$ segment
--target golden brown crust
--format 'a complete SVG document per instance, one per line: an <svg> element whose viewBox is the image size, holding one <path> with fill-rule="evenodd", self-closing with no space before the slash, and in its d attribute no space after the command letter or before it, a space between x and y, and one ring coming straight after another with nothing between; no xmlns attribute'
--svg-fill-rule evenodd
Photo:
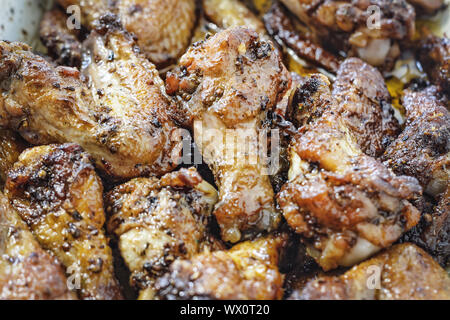
<svg viewBox="0 0 450 320"><path fill-rule="evenodd" d="M426 252L412 244L406 243L400 245L396 245L379 254L375 257L354 267L341 276L337 277L323 277L310 281L302 291L294 293L291 299L314 300L392 300L450 300L450 279L447 274Z"/></svg>
<svg viewBox="0 0 450 320"><path fill-rule="evenodd" d="M52 145L32 148L24 152L9 174L5 189L7 195L23 220L27 223L34 235L43 247L50 251L61 260L68 273L79 277L80 283L79 293L81 298L88 299L121 299L119 284L115 278L113 267L112 254L103 230L105 219L102 196L103 188L89 157L78 145L72 144Z"/></svg>
<svg viewBox="0 0 450 320"><path fill-rule="evenodd" d="M117 15L127 30L136 35L139 45L148 59L157 65L159 68L175 62L189 44L196 21L196 0L121 0L117 1L101 0L58 0L61 5L65 8L72 5L76 5L81 8L82 18L82 24L91 30L97 29L101 16L111 13Z"/></svg>
<svg viewBox="0 0 450 320"><path fill-rule="evenodd" d="M211 213L217 200L216 190L206 182L202 178L195 169L185 169L165 175L160 179L135 179L114 189L105 196L105 205L109 216L108 225L108 230L117 237L121 254L131 272L130 283L138 289L145 291L140 293L146 299L151 298L151 293L156 279L164 274L175 260L181 258L187 259L206 249L214 249L218 244L209 233L209 223L212 217Z"/></svg>
<svg viewBox="0 0 450 320"><path fill-rule="evenodd" d="M30 52L27 46L16 43L0 42L0 79L1 87L0 108L0 124L18 131L29 143L40 144L73 142L81 145L96 161L96 165L106 174L116 178L129 178L147 174L160 175L172 170L176 165L180 151L177 129L166 114L169 104L163 93L163 84L154 66L138 53L131 38L123 32L116 29L109 31L107 26L104 37L94 32L86 44L93 54L92 61L85 63L83 71L91 79L90 88L81 80L80 72L74 68L60 67L55 68L42 58Z"/></svg>
<svg viewBox="0 0 450 320"><path fill-rule="evenodd" d="M262 41L256 32L243 28L226 29L207 40L193 46L180 60L180 69L177 74L169 74L166 81L168 93L176 95L179 109L178 121L193 129L195 142L199 146L205 161L215 174L216 183L219 187L219 201L214 213L221 228L222 238L226 241L236 242L255 233L276 228L279 222L279 215L275 208L273 191L268 175L268 168L260 153L263 142L258 142L258 136L262 131L262 122L283 96L290 83L289 73L282 64L271 43Z"/></svg>
<svg viewBox="0 0 450 320"><path fill-rule="evenodd" d="M227 251L221 251L209 252L197 255L189 260L177 260L170 268L170 272L159 279L156 285L157 291L157 298L162 299L175 300L198 299L235 300L266 300L281 299L283 292L282 286L284 277L278 269L280 250L284 247L286 239L284 235L279 236L271 236L241 243Z"/></svg>
<svg viewBox="0 0 450 320"><path fill-rule="evenodd" d="M66 300L76 299L75 295L68 289L67 280L61 265L57 259L50 255L41 248L31 233L12 207L10 206L6 197L0 192L0 300Z"/></svg>

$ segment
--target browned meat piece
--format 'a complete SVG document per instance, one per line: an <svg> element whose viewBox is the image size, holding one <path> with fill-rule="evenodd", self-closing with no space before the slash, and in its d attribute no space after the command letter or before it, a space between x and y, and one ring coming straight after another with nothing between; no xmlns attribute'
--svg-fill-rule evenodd
<svg viewBox="0 0 450 320"><path fill-rule="evenodd" d="M428 75L431 81L438 87L440 91L444 93L450 98L450 39L446 37L440 38L430 34L428 37L420 41L418 47L418 58L422 66Z"/></svg>
<svg viewBox="0 0 450 320"><path fill-rule="evenodd" d="M214 242L208 232L208 224L211 220L213 208L218 199L216 190L209 184L203 180L196 170L192 169L185 169L165 175L159 180L155 178L151 179L142 178L133 180L114 189L106 195L105 204L109 217L108 230L118 238L120 252L132 274L130 280L133 287L141 290L140 299L151 299L154 294L154 281L168 271L169 266L178 258L188 259L205 249L209 249Z"/></svg>
<svg viewBox="0 0 450 320"><path fill-rule="evenodd" d="M67 27L68 16L62 11L56 8L45 13L40 25L40 39L48 50L48 54L57 64L76 67L80 67L81 63L82 47L79 37L80 30L75 29L71 30Z"/></svg>
<svg viewBox="0 0 450 320"><path fill-rule="evenodd" d="M408 90L405 91L402 99L402 103L406 111L406 120L405 128L401 135L388 147L383 157L388 166L392 168L394 172L415 177L418 179L424 190L424 192L433 197L436 197L446 189L449 179L450 157L450 116L443 102L438 99L436 87L432 86L420 91Z"/></svg>
<svg viewBox="0 0 450 320"><path fill-rule="evenodd" d="M289 180L278 195L278 201L288 223L295 231L307 238L308 251L325 271L341 266L350 266L368 257L382 248L387 247L399 239L402 234L417 224L420 217L419 211L407 201L420 194L421 189L414 177L396 176L378 161L364 154L358 145L350 128L346 127L345 120L337 113L335 104L330 103L322 116L314 110L323 110L324 102L332 100L328 80L324 75L317 75L302 86L303 95L310 98L300 102L299 108L311 116L303 118L311 122L301 127L291 143L290 155L291 161ZM315 100L315 92L321 92L325 96Z"/></svg>
<svg viewBox="0 0 450 320"><path fill-rule="evenodd" d="M408 0L408 2L412 4L416 9L416 13L419 15L423 13L428 14L432 14L441 9L445 6L444 0Z"/></svg>
<svg viewBox="0 0 450 320"><path fill-rule="evenodd" d="M438 300L450 300L450 279L446 272L425 252L412 244L406 243L400 245L396 245L379 254L375 257L354 267L341 276L329 277L320 277L309 282L303 290L295 292L290 299L313 300Z"/></svg>
<svg viewBox="0 0 450 320"><path fill-rule="evenodd" d="M159 67L162 67L174 62L184 51L189 44L196 21L196 0L121 0L117 1L103 0L57 0L61 5L66 8L71 5L77 5L81 8L82 18L82 24L89 29L96 29L98 26L98 21L102 15L109 13L115 14L119 17L127 31L134 33L137 36L139 45L145 55L149 59Z"/></svg>
<svg viewBox="0 0 450 320"><path fill-rule="evenodd" d="M278 267L280 252L285 244L286 238L282 236L269 236L269 237L241 243L229 250L225 251L206 252L195 256L189 260L178 260L171 265L169 273L159 279L156 284L157 292L157 298L172 300L206 299L223 300L262 300L281 299L283 292L282 286L283 282L283 275L279 272Z"/></svg>
<svg viewBox="0 0 450 320"><path fill-rule="evenodd" d="M88 299L116 299L121 298L120 289L114 275L112 254L103 230L105 219L102 196L103 188L89 157L78 145L72 144L35 147L24 151L8 176L5 191L12 204L29 227L40 244L59 258L65 267L68 274L73 275L79 280L80 288L77 288L81 298Z"/></svg>
<svg viewBox="0 0 450 320"><path fill-rule="evenodd" d="M310 40L311 39L304 38L302 34L296 31L290 18L287 14L286 9L277 2L275 2L270 10L264 17L265 25L270 35L293 50L298 56L306 60L324 68L332 73L336 73L339 66L339 61L337 57L331 53L325 50L320 46Z"/></svg>
<svg viewBox="0 0 450 320"><path fill-rule="evenodd" d="M415 31L415 12L413 7L404 0L325 0L281 0L297 17L311 29L317 42L336 51L343 51L352 56L357 56L373 65L389 68L400 54L398 42L411 39ZM370 10L377 7L377 11ZM379 26L376 25L378 19Z"/></svg>
<svg viewBox="0 0 450 320"><path fill-rule="evenodd" d="M29 142L35 145L71 142L78 143L93 156L98 167L103 173L118 178L130 178L148 174L161 175L174 169L180 153L181 146L178 142L178 130L168 117L169 102L165 97L163 83L153 65L136 51L135 43L129 35L121 31L115 23L107 18L102 22L109 23L98 32L92 33L86 44L88 51L87 58L83 65L83 71L90 81L89 88L81 79L80 72L74 68L62 67L55 68L42 58L32 53L27 45L16 43L0 42L0 126L6 126L17 131Z"/></svg>
<svg viewBox="0 0 450 320"><path fill-rule="evenodd" d="M391 98L383 77L377 69L365 63L361 60L357 58L349 58L342 63L337 74L337 78L333 86L333 90L332 94L338 105L337 110L344 120L345 124L356 138L358 144L364 153L373 157L378 157L382 155L386 147L399 135L400 131L399 123L394 116L394 109L390 103Z"/></svg>
<svg viewBox="0 0 450 320"><path fill-rule="evenodd" d="M262 154L265 144L258 139L268 112L274 109L290 85L290 77L270 42L261 41L256 32L243 28L236 28L223 31L201 43L194 46L181 58L179 72L168 74L166 81L167 92L176 96L178 104L178 121L194 131L194 139L201 151L205 161L215 174L215 179L219 189L219 202L216 207L214 213L220 226L223 240L235 243L259 232L273 230L278 226L280 215L275 207L273 189L270 183L268 165Z"/></svg>
<svg viewBox="0 0 450 320"><path fill-rule="evenodd" d="M61 265L57 259L50 255L41 248L25 224L9 204L7 198L0 192L0 300L47 300L54 299L58 300L67 299L76 299L75 295L68 289L68 283Z"/></svg>
<svg viewBox="0 0 450 320"><path fill-rule="evenodd" d="M21 153L26 147L26 143L17 134L12 131L5 129L0 129L0 185L3 185L6 181L8 171L12 168L14 164L18 159Z"/></svg>
<svg viewBox="0 0 450 320"><path fill-rule="evenodd" d="M239 0L203 0L203 5L206 17L211 21L221 28L224 29L236 27L246 27L254 30L262 36L266 35L266 31L263 22Z"/></svg>

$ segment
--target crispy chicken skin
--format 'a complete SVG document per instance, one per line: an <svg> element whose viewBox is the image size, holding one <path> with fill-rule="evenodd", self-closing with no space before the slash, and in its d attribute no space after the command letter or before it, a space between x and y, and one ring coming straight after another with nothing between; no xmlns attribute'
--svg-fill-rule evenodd
<svg viewBox="0 0 450 320"><path fill-rule="evenodd" d="M324 68L330 72L336 73L339 66L339 61L337 57L312 41L311 39L296 30L293 22L288 14L286 9L277 1L273 3L271 8L264 16L265 25L270 35L278 41L292 49L298 56L308 61Z"/></svg>
<svg viewBox="0 0 450 320"><path fill-rule="evenodd" d="M270 42L262 41L255 31L243 28L236 28L223 31L201 43L195 45L181 58L179 72L167 74L166 85L168 93L174 95L178 103L178 121L194 131L194 139L201 151L205 161L213 171L219 190L219 201L214 212L221 229L222 239L234 243L253 235L258 232L273 230L278 226L280 216L275 207L273 189L270 183L268 166L261 154L265 144L257 139L262 130L262 123L268 113L282 98L290 83L290 76Z"/></svg>
<svg viewBox="0 0 450 320"><path fill-rule="evenodd" d="M431 80L439 89L443 93L450 97L450 39L447 37L440 38L433 35L428 35L427 37L419 42L417 52L419 61Z"/></svg>
<svg viewBox="0 0 450 320"><path fill-rule="evenodd" d="M48 49L48 55L58 64L67 66L80 67L82 56L82 45L79 39L80 31L76 29L70 30L67 26L68 17L62 10L55 8L45 13L40 24L40 38L45 47Z"/></svg>
<svg viewBox="0 0 450 320"><path fill-rule="evenodd" d="M172 63L180 56L189 44L196 21L196 0L120 0L116 1L104 0L58 0L61 5L66 8L71 5L76 5L80 6L82 15L82 23L89 29L96 29L101 16L107 13L113 13L119 16L126 30L135 34L138 39L138 44L147 58L159 67Z"/></svg>
<svg viewBox="0 0 450 320"><path fill-rule="evenodd" d="M78 143L94 157L97 166L104 174L117 178L131 178L143 175L160 175L175 169L181 147L178 143L177 129L167 115L169 104L163 93L163 84L154 66L138 53L133 41L127 33L121 32L115 24L112 31L106 27L91 35L85 44L87 49L86 60L83 64L83 71L89 80L89 87L83 82L79 71L73 68L63 67L54 67L42 58L32 53L27 45L16 43L0 42L0 127L5 126L17 131L29 142L35 145L71 142Z"/></svg>
<svg viewBox="0 0 450 320"><path fill-rule="evenodd" d="M299 100L301 110L311 110L310 116L303 119L311 121L299 129L290 146L291 167L289 173L289 180L278 195L278 202L289 225L298 233L309 239L307 243L309 252L325 271L341 266L350 266L368 257L382 248L390 246L405 232L418 223L421 213L406 200L416 197L422 191L415 178L403 176L396 176L380 162L364 154L358 144L350 128L346 126L345 121L336 111L337 107L333 102L327 105L323 101L331 101L328 79L322 75L315 75L303 85L304 96L310 99ZM327 106L322 116L315 111L323 109ZM315 100L318 91L325 96Z"/></svg>
<svg viewBox="0 0 450 320"><path fill-rule="evenodd" d="M202 178L195 169L185 169L165 175L160 180L155 178L143 178L135 179L114 189L105 196L105 204L109 218L108 223L108 231L118 238L120 252L131 272L130 281L133 287L141 290L140 299L152 299L154 292L154 281L165 273L174 260L179 258L188 259L206 249L214 247L214 242L208 232L208 224L211 220L213 208L218 199L216 190Z"/></svg>
<svg viewBox="0 0 450 320"><path fill-rule="evenodd" d="M450 300L450 279L447 274L426 252L412 244L406 243L404 244L396 245L379 254L373 258L354 267L341 276L324 276L310 281L302 291L294 292L290 299L313 300Z"/></svg>
<svg viewBox="0 0 450 320"><path fill-rule="evenodd" d="M75 295L68 289L67 280L61 265L57 259L53 257L42 249L18 214L10 205L7 198L0 192L0 300L66 300L76 299Z"/></svg>
<svg viewBox="0 0 450 320"><path fill-rule="evenodd" d="M21 137L14 132L10 130L4 129L0 129L0 185L3 185L6 181L8 171L12 168L14 164L18 159L23 150L26 148L26 144Z"/></svg>
<svg viewBox="0 0 450 320"><path fill-rule="evenodd" d="M407 89L402 98L402 104L406 111L406 121L405 128L401 134L387 149L383 157L389 167L398 174L413 176L417 178L422 186L425 193L435 198L446 189L449 179L450 153L450 115L443 102L437 96L437 88L432 86L422 90L417 90Z"/></svg>
<svg viewBox="0 0 450 320"><path fill-rule="evenodd" d="M241 243L231 249L199 254L188 260L177 260L171 265L169 273L160 278L156 284L158 299L177 300L202 299L221 300L266 300L281 299L283 292L282 286L284 277L278 270L280 253L285 244L287 238L283 235L271 236Z"/></svg>
<svg viewBox="0 0 450 320"><path fill-rule="evenodd" d="M80 285L79 292L81 299L120 299L121 295L118 283L115 278L113 267L112 254L103 230L105 219L102 196L103 188L89 157L78 145L72 144L43 146L27 149L20 157L14 167L9 173L5 191L12 204L22 218L28 225L39 243L61 260L68 274L78 276Z"/></svg>
<svg viewBox="0 0 450 320"><path fill-rule="evenodd" d="M388 145L397 137L400 132L400 127L394 115L394 110L390 102L391 98L382 76L378 70L357 58L349 58L342 63L337 73L337 78L333 85L333 89L332 94L337 103L337 110L343 119L345 123L356 139L359 146L363 152L372 157L378 157L382 155Z"/></svg>
<svg viewBox="0 0 450 320"><path fill-rule="evenodd" d="M412 39L415 29L415 12L413 7L404 0L344 0L340 1L334 0L281 0L296 16L312 30L317 43L320 43L337 51L341 50L353 56L357 56L375 66L389 66L400 53L398 46L399 41ZM377 12L370 10L372 5L379 7L379 28L375 24L372 28L371 23L376 23L378 16Z"/></svg>
<svg viewBox="0 0 450 320"><path fill-rule="evenodd" d="M224 29L235 27L240 27L244 26L254 30L261 35L266 35L266 31L263 22L239 0L203 0L203 6L206 17L211 21L221 28Z"/></svg>

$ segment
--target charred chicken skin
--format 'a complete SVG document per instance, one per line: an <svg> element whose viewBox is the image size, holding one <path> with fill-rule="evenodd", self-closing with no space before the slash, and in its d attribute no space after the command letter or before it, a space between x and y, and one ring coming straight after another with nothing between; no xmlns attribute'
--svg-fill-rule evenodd
<svg viewBox="0 0 450 320"><path fill-rule="evenodd" d="M147 58L158 66L162 67L174 62L184 51L189 44L196 21L196 0L121 0L117 1L103 0L57 0L64 8L68 8L73 5L79 6L81 13L81 23L87 28L91 30L98 28L99 19L106 13L111 13L118 16L122 22L126 30L137 36L138 44Z"/></svg>
<svg viewBox="0 0 450 320"><path fill-rule="evenodd" d="M105 174L117 179L131 178L143 175L161 175L174 169L178 160L179 152L177 129L167 115L169 104L163 93L163 84L154 66L139 54L133 39L108 17L103 20L107 25L92 34L85 44L86 50L86 60L83 64L83 75L89 79L89 85L83 83L81 73L77 69L65 67L54 67L41 57L33 54L28 46L17 43L0 42L0 125L19 132L28 142L38 145L44 144L73 142L79 144L94 157L97 166Z"/></svg>
<svg viewBox="0 0 450 320"><path fill-rule="evenodd" d="M75 294L69 290L67 280L60 262L54 257L42 249L29 230L27 225L23 222L17 213L10 205L7 198L0 192L0 300L69 300L76 299Z"/></svg>
<svg viewBox="0 0 450 320"><path fill-rule="evenodd" d="M346 0L342 1L332 0L280 0L284 5L304 23L308 26L316 43L321 44L336 51L343 51L352 56L357 56L374 66L380 66L389 67L400 54L398 42L412 39L415 31L415 9L404 0L358 0L354 1Z"/></svg>
<svg viewBox="0 0 450 320"><path fill-rule="evenodd" d="M309 252L325 271L341 266L350 266L368 257L381 249L389 246L399 239L402 234L417 224L420 218L420 212L407 201L421 194L421 189L415 178L404 176L397 176L380 162L364 153L358 144L357 139L343 117L338 113L339 108L332 99L328 79L321 75L315 75L301 87L304 99L299 101L299 108L311 116L302 118L308 122L300 128L291 143L290 150L291 167L289 173L289 180L278 195L278 202L289 225L297 232L307 238Z"/></svg>
<svg viewBox="0 0 450 320"><path fill-rule="evenodd" d="M268 166L260 150L265 150L264 143L259 141L258 137L262 131L262 124L269 111L273 109L290 85L290 77L271 43L261 40L256 32L243 28L235 28L223 31L201 43L195 45L181 58L179 72L168 74L166 81L167 92L176 98L178 105L178 122L193 130L195 143L199 146L205 161L213 171L219 190L219 201L214 210L214 214L220 226L223 240L234 243L260 232L273 230L278 226L280 215L275 207L273 189L270 183Z"/></svg>
<svg viewBox="0 0 450 320"><path fill-rule="evenodd" d="M162 276L173 262L178 258L188 259L204 250L209 250L221 245L208 232L214 206L217 201L217 191L209 184L203 180L196 170L192 169L185 169L165 175L161 179L151 178L139 178L117 187L106 195L106 206L109 217L108 228L109 232L117 237L121 254L131 272L130 282L135 287L141 290L140 299L152 299L155 293L154 284L158 277Z"/></svg>
<svg viewBox="0 0 450 320"><path fill-rule="evenodd" d="M278 266L280 255L286 242L286 237L282 235L277 235L244 242L237 245L231 249L202 253L187 260L178 260L170 266L170 271L156 282L157 299L177 300L198 299L223 300L258 300L281 299L283 293L282 286L284 277L279 271Z"/></svg>
<svg viewBox="0 0 450 320"><path fill-rule="evenodd" d="M103 230L105 219L102 196L103 188L89 157L78 145L72 144L34 147L25 151L9 173L5 191L14 208L30 228L33 234L41 245L55 255L63 264L68 275L74 276L75 281L80 287L76 288L83 299L121 299L120 286L115 277L113 267L112 254Z"/></svg>

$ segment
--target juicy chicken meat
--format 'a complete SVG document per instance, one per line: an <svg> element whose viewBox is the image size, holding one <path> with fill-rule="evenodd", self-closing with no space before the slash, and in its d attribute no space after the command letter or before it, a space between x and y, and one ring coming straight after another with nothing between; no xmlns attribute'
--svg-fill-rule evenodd
<svg viewBox="0 0 450 320"><path fill-rule="evenodd" d="M352 56L357 56L373 65L389 67L400 54L398 42L411 39L415 31L415 9L404 0L340 0L281 0L300 20L310 28L317 43L321 44L336 51L343 51ZM376 6L379 11L373 11L371 6Z"/></svg>
<svg viewBox="0 0 450 320"><path fill-rule="evenodd" d="M336 111L341 115L347 128L351 131L362 151L366 154L372 157L378 157L382 155L388 145L397 137L400 132L400 128L398 122L394 116L394 110L390 102L391 98L383 77L377 69L365 63L361 60L357 58L349 58L342 63L337 73L337 78L333 85L333 89L332 94L337 103L337 107Z"/></svg>
<svg viewBox="0 0 450 320"><path fill-rule="evenodd" d="M336 73L339 66L339 61L336 56L315 43L302 33L296 30L294 23L284 7L277 2L274 2L271 8L264 16L265 25L270 35L276 39L281 45L285 45L290 48L300 57L308 61L324 68L329 72Z"/></svg>
<svg viewBox="0 0 450 320"><path fill-rule="evenodd" d="M89 87L84 83L78 70L66 67L54 67L42 58L32 53L27 45L16 43L0 42L0 127L5 126L17 131L30 143L38 145L44 144L74 142L82 146L95 160L97 166L102 172L115 178L130 178L148 174L161 175L172 170L176 167L181 146L178 142L177 129L167 115L169 104L163 93L163 84L154 66L139 54L133 41L129 35L123 32L112 21L103 21L110 24L111 31L106 26L98 32L93 32L85 44L87 48L86 60L83 64L83 72L89 80Z"/></svg>
<svg viewBox="0 0 450 320"><path fill-rule="evenodd" d="M82 18L82 24L89 29L96 29L98 26L98 20L106 13L112 13L117 15L122 22L126 30L136 35L139 46L143 51L148 59L160 67L173 63L184 51L189 44L196 21L196 0L120 0L116 1L104 0L57 0L61 5L66 8L72 5L77 5L81 8Z"/></svg>
<svg viewBox="0 0 450 320"><path fill-rule="evenodd" d="M71 144L36 147L25 151L9 173L5 191L12 204L20 216L29 226L33 234L42 246L53 253L65 266L67 274L73 276L80 286L78 291L82 299L117 299L122 297L114 274L112 254L103 230L105 219L102 196L103 188L89 157L78 145Z"/></svg>
<svg viewBox="0 0 450 320"><path fill-rule="evenodd" d="M431 80L439 89L443 93L450 97L450 38L446 37L440 38L433 35L428 35L427 37L419 42L417 52L419 61Z"/></svg>
<svg viewBox="0 0 450 320"><path fill-rule="evenodd" d="M290 299L295 300L389 300L450 300L450 279L447 274L426 252L412 244L406 243L404 244L396 245L379 254L373 258L354 267L341 276L323 276L308 282L305 288L301 291L294 292Z"/></svg>
<svg viewBox="0 0 450 320"><path fill-rule="evenodd" d="M188 259L206 249L214 248L215 242L208 233L213 208L218 199L216 190L201 177L196 170L192 169L185 169L165 175L159 180L155 178L139 178L117 187L107 194L105 198L105 204L109 218L108 225L108 231L117 237L121 254L131 273L130 281L132 286L141 290L140 299L153 299L155 280L166 272L171 264L178 258Z"/></svg>
<svg viewBox="0 0 450 320"><path fill-rule="evenodd" d="M80 67L82 56L82 45L79 39L80 34L80 30L76 29L70 30L67 25L68 16L61 10L56 8L45 13L40 24L40 39L48 51L48 55L58 64L67 66Z"/></svg>
<svg viewBox="0 0 450 320"><path fill-rule="evenodd" d="M290 77L270 42L262 41L255 31L243 28L236 28L223 31L201 43L193 46L180 60L179 72L167 74L166 87L169 94L175 95L178 103L178 121L194 131L194 139L202 153L204 160L213 171L219 190L219 202L213 212L221 228L222 240L234 243L260 232L274 230L280 221L280 215L275 207L273 189L270 183L268 165L264 153L267 148L264 139L258 138L263 131L263 122L269 112L283 96L290 83Z"/></svg>
<svg viewBox="0 0 450 320"><path fill-rule="evenodd" d="M398 174L413 176L417 178L422 186L425 193L433 197L437 197L441 193L445 191L449 181L450 157L450 114L445 106L445 102L441 101L437 96L437 88L432 86L422 90L415 91L410 89L406 90L402 98L402 104L406 111L406 121L405 128L398 138L388 147L383 157L389 167Z"/></svg>
<svg viewBox="0 0 450 320"><path fill-rule="evenodd" d="M26 148L26 143L17 134L10 130L4 129L0 129L0 185L3 185L6 181L8 171L12 168L14 164L18 159L23 150Z"/></svg>
<svg viewBox="0 0 450 320"><path fill-rule="evenodd" d="M280 254L285 244L287 238L283 235L271 236L241 243L231 249L212 252L206 252L195 256L188 260L177 260L170 267L170 271L156 282L157 299L178 300L202 299L221 300L268 300L281 299L283 294L283 277L278 268Z"/></svg>
<svg viewBox="0 0 450 320"><path fill-rule="evenodd" d="M0 192L0 300L70 300L76 298L72 292L68 290L67 281L61 265L58 260L42 249L25 224L10 205L7 198Z"/></svg>
<svg viewBox="0 0 450 320"><path fill-rule="evenodd" d="M301 87L305 100L299 100L301 110L306 113L304 119L309 121L298 130L291 143L290 150L291 167L289 173L289 180L278 195L278 202L288 223L295 231L307 238L308 251L325 271L341 266L350 266L368 257L381 249L389 246L400 238L402 234L418 223L421 213L406 200L415 198L422 191L415 178L403 176L397 176L380 162L364 154L351 130L336 110L339 109L332 99L328 79L322 75L315 75Z"/></svg>

